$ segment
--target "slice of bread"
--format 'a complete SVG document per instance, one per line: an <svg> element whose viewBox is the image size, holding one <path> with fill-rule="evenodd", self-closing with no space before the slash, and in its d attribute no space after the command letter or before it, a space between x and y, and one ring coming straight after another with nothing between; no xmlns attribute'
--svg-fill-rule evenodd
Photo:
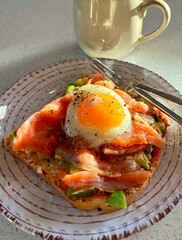
<svg viewBox="0 0 182 240"><path fill-rule="evenodd" d="M44 152L41 156L41 149L47 150L47 144L45 148L43 145L45 142L42 137L42 130L39 137L35 142L31 140L28 130L31 130L32 123L34 127L34 116L36 116L39 124L44 126L48 122L49 124L47 125L48 129L52 129L54 133L56 132L56 136L59 140L61 137L59 130L59 127L65 136L64 140L67 138L60 123L62 123L62 117L65 117L68 106L72 98L73 93L69 94L69 93L62 98L57 99L44 107L40 110L41 114L36 113L31 116L29 120L29 124L24 124L22 133L20 126L21 137L25 140L26 144L17 151L14 150L16 145L14 139L14 131L5 136L4 141L4 145L8 151L21 160L36 172L62 194L62 196L68 200L71 204L77 208L85 210L91 210L99 208L105 210L114 210L118 208L111 206L106 203L107 200L111 193L105 191L95 190L94 193L86 197L81 198L71 197L68 198L67 195L68 186L61 180L60 173L63 170L59 167L60 162L59 160L57 166L53 153L53 161L51 163L44 158L42 162L42 156L50 156L50 155ZM150 182L151 181L151 177L159 165L160 161L160 157L161 149L155 146L153 146L151 154L150 165L150 177L141 185L124 190L126 198L127 205L128 205L135 201L142 193ZM162 119L166 126L169 125L166 116L161 111L154 107L153 109L154 113L157 118ZM36 144L40 142L41 147L37 148L30 148L37 150L31 151L27 148L27 141ZM55 145L51 142L50 148L55 154ZM45 114L42 117L42 112ZM55 118L56 115L59 118ZM61 142L57 141L61 144Z"/></svg>
<svg viewBox="0 0 182 240"><path fill-rule="evenodd" d="M55 189L59 191L64 198L68 200L71 204L77 208L84 210L88 210L101 209L107 211L115 210L118 208L106 204L106 200L109 198L110 193L102 191L96 190L93 194L83 198L67 198L66 194L68 187L60 180L58 172L55 171L53 178L51 171L51 167L47 165L40 165L38 155L35 153L31 153L24 151L20 151L16 152L12 150L13 138L13 134L9 133L4 139L4 144L7 150L11 152L15 156L26 164L35 171L39 175L52 185ZM124 190L126 198L127 205L128 205L135 201L143 192L149 183L150 183L151 179L149 179L145 182L139 186ZM156 147L153 147L151 163L151 167L150 172L153 174L159 165L160 161L160 157L161 149Z"/></svg>

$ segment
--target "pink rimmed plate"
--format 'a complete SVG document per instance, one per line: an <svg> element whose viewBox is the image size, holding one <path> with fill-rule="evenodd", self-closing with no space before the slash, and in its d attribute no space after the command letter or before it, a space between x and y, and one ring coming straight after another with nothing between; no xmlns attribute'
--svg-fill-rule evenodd
<svg viewBox="0 0 182 240"><path fill-rule="evenodd" d="M161 163L153 178L152 183L148 186L143 195L125 210L120 210L109 213L97 210L88 212L79 210L73 207L58 194L52 187L39 177L29 168L6 151L1 142L0 149L0 213L18 227L27 232L45 239L58 240L87 239L121 239L138 232L157 222L166 216L177 204L182 197L182 177L181 173L182 165L181 157L182 147L182 127L175 122L169 119L171 125L168 130L166 147L163 151ZM2 142L3 137L13 129L18 127L29 115L40 109L43 105L60 96L61 92L65 89L68 83L74 80L78 77L92 73L95 71L87 57L83 59L71 59L58 62L35 71L24 77L3 94L0 99L0 141ZM143 82L152 86L180 97L180 93L164 79L156 74L144 68L125 62L113 60L104 60L108 65L128 79L133 79L138 82ZM178 113L179 109L169 101L162 101L169 107Z"/></svg>

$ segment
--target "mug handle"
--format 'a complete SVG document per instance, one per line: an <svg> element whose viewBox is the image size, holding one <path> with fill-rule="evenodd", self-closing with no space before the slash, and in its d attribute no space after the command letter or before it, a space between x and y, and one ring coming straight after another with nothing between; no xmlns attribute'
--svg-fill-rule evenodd
<svg viewBox="0 0 182 240"><path fill-rule="evenodd" d="M154 38L160 34L165 30L169 23L171 16L171 12L169 7L167 3L162 0L147 0L139 6L139 11L141 15L141 18L144 18L147 11L149 7L153 6L158 8L162 11L163 15L163 21L161 25L156 29L152 32L146 35L142 35L138 40L139 43L143 43Z"/></svg>

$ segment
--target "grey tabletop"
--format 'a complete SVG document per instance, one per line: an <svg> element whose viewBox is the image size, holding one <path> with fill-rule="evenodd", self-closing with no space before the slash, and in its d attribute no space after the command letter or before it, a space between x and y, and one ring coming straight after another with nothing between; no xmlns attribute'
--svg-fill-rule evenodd
<svg viewBox="0 0 182 240"><path fill-rule="evenodd" d="M30 72L43 66L57 61L61 59L80 57L81 55L74 36L72 21L72 0L56 0L52 1L46 0L1 0L0 3L0 95L10 87L15 82ZM181 14L182 4L181 0L165 0L171 7L172 16L171 21L167 29L160 36L153 40L137 47L132 53L122 59L149 69L159 74L167 80L182 93L182 83L181 79L182 71L182 21ZM180 202L166 217L156 224L142 232L129 237L128 240L175 239L181 239L182 233L182 203ZM30 235L17 228L1 215L0 218L0 240L34 240L39 238ZM161 21L161 16L158 11L149 12L144 25L144 31L149 31Z"/></svg>

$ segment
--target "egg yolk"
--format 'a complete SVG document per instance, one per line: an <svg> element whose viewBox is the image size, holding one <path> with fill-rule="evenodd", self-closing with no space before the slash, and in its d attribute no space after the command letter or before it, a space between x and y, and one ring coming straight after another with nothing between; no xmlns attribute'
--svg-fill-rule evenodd
<svg viewBox="0 0 182 240"><path fill-rule="evenodd" d="M116 127L121 124L124 118L124 111L122 106L120 102L116 99L108 94L102 93L98 93L94 94L91 94L82 100L79 105L77 109L77 116L80 123L85 126L103 130L112 129L110 128Z"/></svg>

